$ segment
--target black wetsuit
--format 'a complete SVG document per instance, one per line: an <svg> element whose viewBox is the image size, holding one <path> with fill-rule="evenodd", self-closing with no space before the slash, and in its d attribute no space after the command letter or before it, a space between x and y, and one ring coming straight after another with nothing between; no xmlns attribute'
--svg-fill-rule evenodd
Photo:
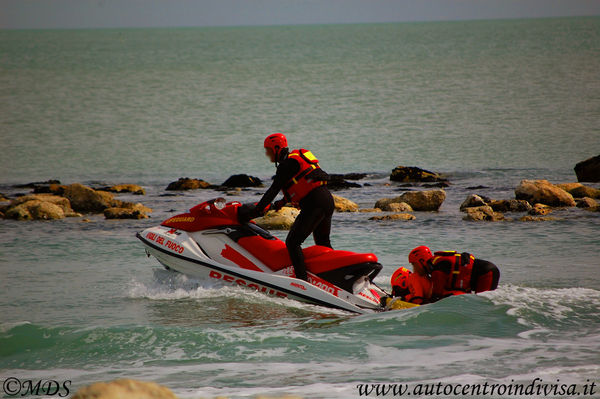
<svg viewBox="0 0 600 399"><path fill-rule="evenodd" d="M315 244L332 248L330 241L331 220L334 209L334 199L325 184L314 189L299 201L300 212L292 226L286 238L286 245L297 277L306 280L307 276L305 263L301 245L312 232ZM300 170L300 164L292 158L288 158L288 153L285 148L279 156L280 160L274 180L271 186L266 192L256 206L257 212L262 212L274 199L277 195ZM311 179L326 181L330 178L328 174L319 168L311 174Z"/></svg>

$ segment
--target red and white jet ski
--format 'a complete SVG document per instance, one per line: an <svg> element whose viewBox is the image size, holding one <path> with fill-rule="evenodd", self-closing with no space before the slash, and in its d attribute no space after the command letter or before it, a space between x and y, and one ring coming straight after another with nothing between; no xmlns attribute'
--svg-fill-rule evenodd
<svg viewBox="0 0 600 399"><path fill-rule="evenodd" d="M308 282L294 278L294 272L285 243L252 222L242 225L238 222L237 213L240 202L227 202L221 198L199 204L186 213L169 218L160 225L146 229L137 235L146 248L148 256L152 255L166 268L203 280L216 280L253 289L264 293L358 313L369 313L384 310L380 299L388 294L372 282L382 268L375 254L335 250L326 247L314 245L303 250L308 273Z"/></svg>

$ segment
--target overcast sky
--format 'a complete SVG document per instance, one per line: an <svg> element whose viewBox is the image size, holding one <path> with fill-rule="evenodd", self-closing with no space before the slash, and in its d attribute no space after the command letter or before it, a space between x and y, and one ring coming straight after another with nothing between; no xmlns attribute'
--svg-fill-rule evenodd
<svg viewBox="0 0 600 399"><path fill-rule="evenodd" d="M353 23L419 21L444 20L517 18L600 15L600 0L0 0L0 28L18 29L39 28L90 28L147 27L213 26Z"/></svg>

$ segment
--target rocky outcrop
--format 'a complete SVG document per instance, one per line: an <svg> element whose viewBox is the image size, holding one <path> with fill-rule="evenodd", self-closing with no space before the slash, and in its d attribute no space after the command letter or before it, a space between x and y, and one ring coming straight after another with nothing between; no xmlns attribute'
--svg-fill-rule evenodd
<svg viewBox="0 0 600 399"><path fill-rule="evenodd" d="M146 193L144 189L140 186L135 184L120 184L106 187L104 187L97 190L115 193L132 193L136 195L145 195Z"/></svg>
<svg viewBox="0 0 600 399"><path fill-rule="evenodd" d="M577 178L579 182L600 182L600 155L599 155L578 163L577 163L574 168Z"/></svg>
<svg viewBox="0 0 600 399"><path fill-rule="evenodd" d="M5 218L20 220L46 220L61 219L66 217L81 216L72 209L68 199L52 195L40 194L20 197L12 201L6 210L5 214Z"/></svg>
<svg viewBox="0 0 600 399"><path fill-rule="evenodd" d="M388 209L391 203L406 203L415 211L437 211L445 200L446 195L444 190L430 190L426 191L415 191L407 192L398 197L392 198L386 198L378 200L373 208L379 208L383 210Z"/></svg>
<svg viewBox="0 0 600 399"><path fill-rule="evenodd" d="M405 202L394 202L389 204L388 204L381 209L382 211L391 212L401 213L408 212L413 212L414 210L410 205Z"/></svg>
<svg viewBox="0 0 600 399"><path fill-rule="evenodd" d="M404 221L408 221L416 219L417 218L413 215L406 213L394 213L396 214L378 216L374 216L368 219L371 220L380 221L395 220Z"/></svg>
<svg viewBox="0 0 600 399"><path fill-rule="evenodd" d="M587 208L585 209L593 208L598 206L598 202L594 199L587 197L583 197L585 198L578 198L576 199L576 203L578 208Z"/></svg>
<svg viewBox="0 0 600 399"><path fill-rule="evenodd" d="M600 198L600 189L593 188L588 186L586 186L580 183L564 183L555 185L571 194L575 198L582 198L586 197L593 198Z"/></svg>
<svg viewBox="0 0 600 399"><path fill-rule="evenodd" d="M78 212L89 213L101 213L107 208L114 206L114 199L113 194L107 192L94 190L91 188L78 183L74 183L65 188L64 197L69 200L73 209Z"/></svg>
<svg viewBox="0 0 600 399"><path fill-rule="evenodd" d="M265 229L270 230L289 230L294 222L296 218L299 213L299 209L288 207L284 207L277 211L269 211L262 217L254 219L254 222L259 226Z"/></svg>
<svg viewBox="0 0 600 399"><path fill-rule="evenodd" d="M515 190L516 199L521 200L525 200L531 203L540 203L555 207L566 206L570 207L576 205L576 204L572 195L560 188L545 180L522 180L518 187Z"/></svg>
<svg viewBox="0 0 600 399"><path fill-rule="evenodd" d="M359 210L359 206L355 203L345 198L335 195L333 195L335 210L339 212L356 212Z"/></svg>
<svg viewBox="0 0 600 399"><path fill-rule="evenodd" d="M460 211L466 211L467 208L477 207L484 206L488 205L489 200L487 200L476 194L470 194L463 202L460 207Z"/></svg>
<svg viewBox="0 0 600 399"><path fill-rule="evenodd" d="M118 207L111 207L104 210L104 215L106 219L144 219L149 217L147 214L152 212L152 209L147 207L140 203L121 202Z"/></svg>
<svg viewBox="0 0 600 399"><path fill-rule="evenodd" d="M492 207L495 212L528 212L532 207L528 201L524 200L510 199L512 200L492 200L488 202L488 205Z"/></svg>
<svg viewBox="0 0 600 399"><path fill-rule="evenodd" d="M204 189L212 187L210 183L200 179L193 179L186 177L182 177L176 181L171 183L167 186L166 190L171 191L178 191L200 189Z"/></svg>
<svg viewBox="0 0 600 399"><path fill-rule="evenodd" d="M263 185L261 179L251 176L244 174L240 174L236 175L232 175L220 186L227 187L262 187Z"/></svg>
<svg viewBox="0 0 600 399"><path fill-rule="evenodd" d="M538 216L543 216L547 215L553 211L553 208L547 205L539 203L535 203L529 212L529 215Z"/></svg>
<svg viewBox="0 0 600 399"><path fill-rule="evenodd" d="M415 167L397 166L392 172L390 176L390 180L398 182L404 182L408 183L419 182L442 182L446 183L448 180L443 177L439 174Z"/></svg>
<svg viewBox="0 0 600 399"><path fill-rule="evenodd" d="M153 382L145 382L129 379L120 379L109 382L98 382L80 389L72 396L72 399L179 399L170 389Z"/></svg>
<svg viewBox="0 0 600 399"><path fill-rule="evenodd" d="M327 183L327 187L332 190L336 190L352 188L358 188L362 187L361 185L356 183L347 181L348 180L359 180L363 178L366 174L363 175L359 174L329 174L329 180Z"/></svg>
<svg viewBox="0 0 600 399"><path fill-rule="evenodd" d="M469 221L500 221L505 220L503 213L495 212L490 206L484 205L486 206L472 207L466 208L467 215L462 219Z"/></svg>

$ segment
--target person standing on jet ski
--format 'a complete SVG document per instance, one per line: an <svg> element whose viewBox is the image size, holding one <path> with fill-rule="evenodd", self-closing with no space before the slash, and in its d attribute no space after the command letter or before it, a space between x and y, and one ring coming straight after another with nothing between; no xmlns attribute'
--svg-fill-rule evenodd
<svg viewBox="0 0 600 399"><path fill-rule="evenodd" d="M273 183L256 205L245 204L238 209L238 218L242 224L262 215L281 190L285 198L275 202L272 207L277 210L287 203L291 203L298 208L300 212L287 235L286 244L296 277L303 280L307 281L307 272L301 245L312 232L316 245L332 248L330 241L331 220L334 209L334 200L327 186L329 175L320 168L317 158L310 151L303 149L289 151L286 136L280 133L274 133L265 138L264 145L266 155L277 168Z"/></svg>
<svg viewBox="0 0 600 399"><path fill-rule="evenodd" d="M497 289L500 273L496 265L486 260L478 259L468 253L459 253L455 251L440 251L433 254L427 246L420 246L413 249L409 255L409 261L413 267L413 273L402 267L395 271L391 279L393 295L402 297L406 301L419 304L434 302L445 297L473 292L477 293Z"/></svg>

